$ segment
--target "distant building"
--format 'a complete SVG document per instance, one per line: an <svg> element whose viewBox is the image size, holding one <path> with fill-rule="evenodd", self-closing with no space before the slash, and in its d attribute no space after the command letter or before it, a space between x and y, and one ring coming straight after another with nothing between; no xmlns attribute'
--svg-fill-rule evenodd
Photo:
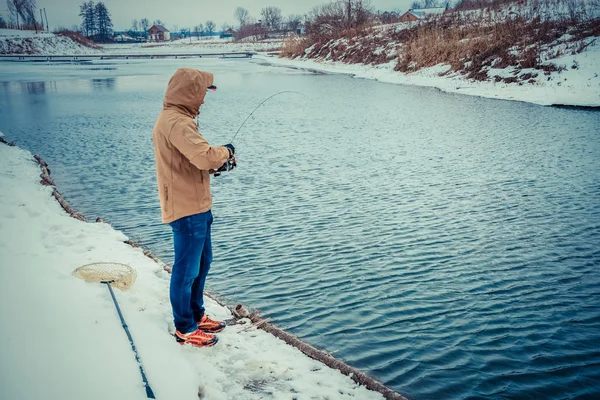
<svg viewBox="0 0 600 400"><path fill-rule="evenodd" d="M131 42L136 40L126 33L122 33L115 36L114 40L117 42Z"/></svg>
<svg viewBox="0 0 600 400"><path fill-rule="evenodd" d="M148 40L151 41L169 41L170 39L170 31L163 26L161 25L153 25L148 31Z"/></svg>
<svg viewBox="0 0 600 400"><path fill-rule="evenodd" d="M399 18L400 18L399 14L393 11L391 12L386 11L374 17L376 22L376 23L383 24L388 24L398 22Z"/></svg>
<svg viewBox="0 0 600 400"><path fill-rule="evenodd" d="M426 17L434 15L440 15L445 14L446 8L442 7L438 7L436 8L410 9L405 13L399 17L399 22L411 22L425 19Z"/></svg>
<svg viewBox="0 0 600 400"><path fill-rule="evenodd" d="M223 38L230 38L234 36L234 32L232 28L228 28L227 30L221 33L220 37Z"/></svg>

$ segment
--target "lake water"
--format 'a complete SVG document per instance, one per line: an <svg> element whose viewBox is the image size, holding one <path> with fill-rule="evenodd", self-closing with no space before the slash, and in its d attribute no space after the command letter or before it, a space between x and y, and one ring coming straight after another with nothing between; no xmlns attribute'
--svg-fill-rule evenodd
<svg viewBox="0 0 600 400"><path fill-rule="evenodd" d="M442 93L433 89L389 85L366 80L263 65L255 61L191 59L81 64L0 64L0 130L20 146L40 155L49 163L60 191L73 206L90 218L101 216L168 262L172 260L171 230L160 223L151 134L168 79L177 67L185 66L214 71L218 92L208 94L199 119L202 131L212 144L227 144L248 114L265 98L280 91L299 91L276 96L260 107L235 139L240 167L213 180L214 210L214 262L207 286L233 304L239 302L257 308L277 325L369 373L401 393L415 399L536 398L600 398L600 112L555 108Z"/></svg>

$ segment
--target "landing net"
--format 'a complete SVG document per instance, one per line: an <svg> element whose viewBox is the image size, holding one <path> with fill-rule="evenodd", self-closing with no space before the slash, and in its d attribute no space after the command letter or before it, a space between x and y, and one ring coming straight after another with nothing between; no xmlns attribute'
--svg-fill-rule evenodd
<svg viewBox="0 0 600 400"><path fill-rule="evenodd" d="M90 264L78 268L72 273L77 277L89 282L109 282L112 286L122 290L126 290L130 288L135 281L137 275L135 269L127 265L119 263L108 263L103 262Z"/></svg>

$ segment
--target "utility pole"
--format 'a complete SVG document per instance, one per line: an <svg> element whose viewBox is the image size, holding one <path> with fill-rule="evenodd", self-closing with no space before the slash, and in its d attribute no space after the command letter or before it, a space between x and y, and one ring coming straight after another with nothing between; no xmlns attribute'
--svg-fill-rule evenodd
<svg viewBox="0 0 600 400"><path fill-rule="evenodd" d="M40 7L40 15L41 21L42 31L44 28L44 20L42 10Z"/></svg>
<svg viewBox="0 0 600 400"><path fill-rule="evenodd" d="M46 21L46 30L49 31L48 22L46 11L46 10L47 9L43 8Z"/></svg>

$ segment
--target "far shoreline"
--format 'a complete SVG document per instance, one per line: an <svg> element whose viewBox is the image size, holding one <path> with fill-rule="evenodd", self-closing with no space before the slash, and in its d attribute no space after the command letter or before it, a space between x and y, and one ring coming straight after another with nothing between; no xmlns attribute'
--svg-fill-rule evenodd
<svg viewBox="0 0 600 400"><path fill-rule="evenodd" d="M355 78L373 80L386 84L434 88L446 93L458 94L496 100L514 101L550 107L580 109L595 111L600 110L600 92L594 93L598 99L588 104L583 104L575 102L565 102L558 99L554 101L543 101L543 96L534 97L518 93L530 89L539 91L550 89L543 86L525 86L514 83L510 84L497 84L493 82L476 82L455 76L451 77L422 77L417 74L413 75L360 64L346 64L339 62L324 62L303 59L299 60L293 60L286 58L274 57L261 54L257 54L253 59L275 66L307 70L314 73L326 73L350 75ZM465 86L455 87L458 83ZM493 91L494 95L485 91ZM517 91L512 89L522 89Z"/></svg>

